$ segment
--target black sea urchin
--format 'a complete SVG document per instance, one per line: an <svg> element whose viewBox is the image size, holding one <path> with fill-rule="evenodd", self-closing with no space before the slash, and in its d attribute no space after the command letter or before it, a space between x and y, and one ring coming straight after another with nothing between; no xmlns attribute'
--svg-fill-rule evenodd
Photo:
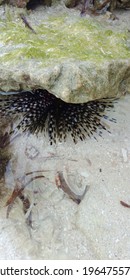
<svg viewBox="0 0 130 280"><path fill-rule="evenodd" d="M102 120L105 119L115 122L115 119L109 119L105 112L109 110L114 107L113 103L115 99L109 98L104 98L86 102L86 103L75 104L71 103L67 103L51 94L47 90L41 89L30 91L25 91L15 94L11 94L0 97L0 116L3 117L21 116L22 118L16 127L11 133L15 132L18 129L24 132L37 133L44 131L48 132L50 144L54 143L58 140L61 141L66 140L68 134L70 134L74 142L76 143L78 139L84 140L88 136L92 136L96 132L101 135L103 129L108 131L107 128Z"/></svg>

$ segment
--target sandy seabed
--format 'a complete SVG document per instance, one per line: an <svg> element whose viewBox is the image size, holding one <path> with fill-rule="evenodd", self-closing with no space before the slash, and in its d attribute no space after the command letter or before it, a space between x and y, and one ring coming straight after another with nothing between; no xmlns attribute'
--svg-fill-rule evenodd
<svg viewBox="0 0 130 280"><path fill-rule="evenodd" d="M109 123L110 127L111 133L103 132L103 137L97 136L97 141L94 139L88 139L75 145L69 138L66 143L60 143L52 146L48 145L47 139L42 135L38 137L32 136L28 137L23 135L15 139L10 147L12 153L12 157L7 166L6 170L5 177L1 183L2 188L4 187L4 194L0 197L0 259L130 259L130 240L129 236L130 228L130 209L121 205L120 200L130 204L130 124L130 95L126 95L115 104L115 112L109 112L109 115L116 118L117 123ZM25 189L24 193L29 199L31 204L26 216L23 212L23 208L21 200L17 198L8 218L6 218L7 208L5 204L11 193L15 185L16 179L24 175L28 172L40 171L42 170L41 174L46 177L32 181ZM74 202L63 190L57 188L55 180L58 171L63 171L64 178L72 190L78 194L82 194L87 185L87 191L83 199L79 205ZM25 222L30 210L32 211L32 228Z"/></svg>

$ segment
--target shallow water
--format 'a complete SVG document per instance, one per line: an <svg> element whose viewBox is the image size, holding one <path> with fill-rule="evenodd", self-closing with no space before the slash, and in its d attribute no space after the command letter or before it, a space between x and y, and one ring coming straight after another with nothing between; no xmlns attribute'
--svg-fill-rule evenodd
<svg viewBox="0 0 130 280"><path fill-rule="evenodd" d="M23 258L28 259L41 259L100 259L106 258L115 259L126 259L130 257L130 253L129 232L130 228L129 209L124 207L120 203L120 199L130 204L129 182L130 160L130 128L129 124L130 114L129 110L130 102L130 96L128 95L118 101L115 105L115 112L109 112L109 115L117 119L117 123L110 123L111 134L103 131L103 137L97 136L97 140L89 138L82 142L79 141L76 145L69 139L64 143L60 143L50 146L47 138L42 134L37 137L33 135L29 136L22 134L15 138L8 147L11 156L6 167L5 173L0 183L1 187L0 230L0 242L4 245L5 249L0 248L0 259L6 258L17 259ZM25 216L23 210L23 206L21 200L17 198L10 212L8 220L6 219L7 207L3 207L10 196L12 191L16 184L17 180L24 176L22 183L26 184L32 177L40 175L45 176L35 179L26 186L24 193L29 199L30 203L30 207ZM63 174L70 188L77 194L82 194L86 186L89 186L87 192L79 205L69 198L69 196L56 186L56 177L58 171L63 171ZM26 220L31 210L32 212L32 228L26 224ZM32 173L26 176L25 173Z"/></svg>

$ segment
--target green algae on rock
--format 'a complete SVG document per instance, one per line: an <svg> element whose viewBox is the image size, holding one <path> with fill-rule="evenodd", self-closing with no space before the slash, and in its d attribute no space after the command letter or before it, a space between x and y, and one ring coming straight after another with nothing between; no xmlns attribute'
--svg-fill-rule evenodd
<svg viewBox="0 0 130 280"><path fill-rule="evenodd" d="M39 88L46 89L63 100L69 102L80 103L93 99L111 96L115 96L122 93L122 86L124 91L128 90L130 82L130 74L129 76L130 63L129 32L125 29L114 28L108 23L100 23L97 19L88 17L81 18L78 11L73 11L69 9L53 8L43 9L35 13L33 12L26 17L31 26L36 31L36 35L26 27L18 14L18 10L13 11L7 10L6 15L1 16L0 23L0 91L12 91L27 90Z"/></svg>
<svg viewBox="0 0 130 280"><path fill-rule="evenodd" d="M73 58L77 60L85 60L100 61L104 60L121 58L124 59L130 57L130 50L127 46L126 42L128 37L128 32L115 32L109 29L105 28L91 19L81 18L77 19L76 17L71 23L67 15L61 16L54 17L50 16L47 21L42 21L44 22L35 28L37 34L32 34L30 30L27 29L19 18L15 22L13 19L8 21L0 21L0 31L1 53L1 62L5 62L9 60L18 60L31 58L34 59L38 59L45 63L50 61L48 60L58 59L59 61L67 58Z"/></svg>

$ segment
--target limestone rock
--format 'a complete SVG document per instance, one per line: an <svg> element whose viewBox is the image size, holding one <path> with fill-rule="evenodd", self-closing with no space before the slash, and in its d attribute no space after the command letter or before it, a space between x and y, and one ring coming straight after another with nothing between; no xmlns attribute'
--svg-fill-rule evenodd
<svg viewBox="0 0 130 280"><path fill-rule="evenodd" d="M25 16L27 20L36 33L34 34L25 24L20 17L18 13L10 10L10 16L5 14L5 18L1 16L0 27L1 56L0 71L0 91L15 91L36 88L44 88L48 90L65 101L76 102L85 102L91 99L102 97L119 95L129 90L130 86L130 59L129 36L129 32L117 29L119 24L112 29L111 25L107 23L103 25L98 21L89 17L83 18L79 17L79 11L74 10L59 6L43 10L42 8L36 15L34 20L33 13Z"/></svg>

